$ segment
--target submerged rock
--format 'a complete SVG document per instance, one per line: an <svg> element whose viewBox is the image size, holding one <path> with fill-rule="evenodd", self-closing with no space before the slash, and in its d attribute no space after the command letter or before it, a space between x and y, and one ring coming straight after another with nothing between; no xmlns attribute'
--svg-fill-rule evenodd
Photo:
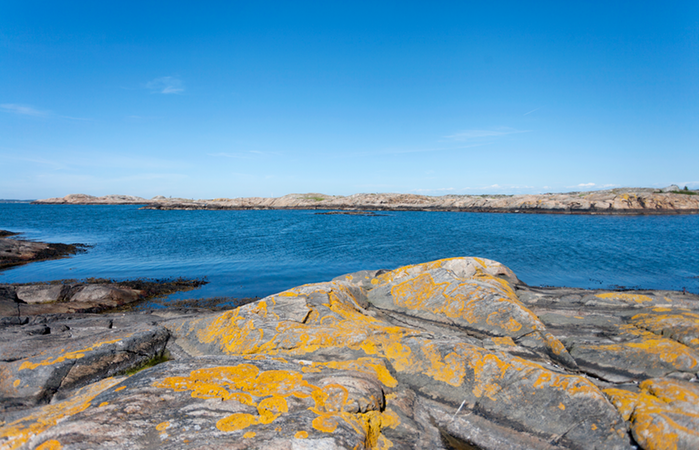
<svg viewBox="0 0 699 450"><path fill-rule="evenodd" d="M477 258L453 258L386 271L363 271L328 282L301 286L222 313L185 314L174 310L155 314L108 315L10 325L4 330L0 386L4 410L0 434L1 448L113 448L408 449L617 449L698 448L699 439L696 341L699 305L697 296L666 292L635 293L533 288L522 285L508 268L496 262ZM171 360L128 375L146 362L157 360L166 351Z"/></svg>

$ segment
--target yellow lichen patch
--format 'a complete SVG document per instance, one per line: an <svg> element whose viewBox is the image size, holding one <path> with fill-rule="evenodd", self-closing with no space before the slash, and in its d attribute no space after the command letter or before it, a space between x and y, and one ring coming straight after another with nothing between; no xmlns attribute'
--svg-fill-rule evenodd
<svg viewBox="0 0 699 450"><path fill-rule="evenodd" d="M306 439L308 436L308 432L306 431L299 431L294 435L295 439Z"/></svg>
<svg viewBox="0 0 699 450"><path fill-rule="evenodd" d="M471 324L477 323L486 324L499 329L499 332L505 335L515 335L524 327L520 321L524 319L530 328L543 327L538 318L519 301L511 287L506 281L478 271L473 282L452 283L446 282L436 283L430 273L424 273L396 284L390 290L395 305L406 309L426 311L451 318L462 319ZM497 308L494 312L491 307L485 307L486 303L492 304L494 300L489 300L489 295L494 297Z"/></svg>
<svg viewBox="0 0 699 450"><path fill-rule="evenodd" d="M99 404L98 407L101 407L99 408L107 406L110 403L106 402L103 402Z"/></svg>
<svg viewBox="0 0 699 450"><path fill-rule="evenodd" d="M690 371L696 369L699 365L698 356L691 348L671 340L659 337L653 333L645 332L641 332L635 341L618 344L592 345L584 347L598 351L627 354L633 359L642 359L645 357L651 356L661 362L668 364L681 371Z"/></svg>
<svg viewBox="0 0 699 450"><path fill-rule="evenodd" d="M117 387L115 390L115 392L118 392L123 390L126 389L126 386L119 386L121 387Z"/></svg>
<svg viewBox="0 0 699 450"><path fill-rule="evenodd" d="M163 431L167 429L170 425L170 423L169 421L165 421L160 423L155 427L157 431Z"/></svg>
<svg viewBox="0 0 699 450"><path fill-rule="evenodd" d="M638 386L642 389L638 394L618 389L608 389L604 391L625 420L630 422L632 431L636 439L643 448L652 449L664 449L692 448L692 443L699 439L699 414L697 410L697 401L699 397L699 390L690 383L668 379L651 379L645 381Z"/></svg>
<svg viewBox="0 0 699 450"><path fill-rule="evenodd" d="M13 383L13 387L15 387L15 388L19 386L21 382L20 379L16 379Z"/></svg>
<svg viewBox="0 0 699 450"><path fill-rule="evenodd" d="M61 450L62 446L59 441L51 439L46 441L38 446L37 446L35 450Z"/></svg>
<svg viewBox="0 0 699 450"><path fill-rule="evenodd" d="M84 357L86 353L94 350L104 345L115 343L121 341L121 339L116 339L114 340L106 341L98 343L86 348L74 351L72 351L58 357L50 357L37 363L33 363L29 361L24 361L20 366L18 370L19 371L27 369L34 369L40 366L46 366L55 364L66 360L79 359Z"/></svg>
<svg viewBox="0 0 699 450"><path fill-rule="evenodd" d="M355 414L347 413L348 389L340 384L329 384L321 388L311 384L303 379L303 374L292 370L277 370L261 371L248 363L235 366L218 367L195 370L187 377L169 377L155 382L152 386L180 391L191 391L193 397L208 398L208 393L213 392L216 396L228 401L232 400L251 405L257 405L257 415L246 413L234 413L217 421L216 426L219 430L226 432L240 431L254 425L271 423L289 410L287 398L291 396L312 401L314 405L308 409L317 415L311 425L316 429L323 432L333 432L342 420L355 427L357 419ZM375 370L376 360L368 357L361 360L338 363L347 367L362 367L366 370ZM389 419L388 415L385 420L387 424L393 424L397 418ZM335 363L327 363L330 367ZM255 404L255 398L260 400Z"/></svg>
<svg viewBox="0 0 699 450"><path fill-rule="evenodd" d="M642 448L665 450L677 449L679 438L677 425L672 418L668 416L668 413L672 413L664 402L651 395L642 392L638 397L638 403L632 415L632 429L637 440ZM683 432L688 432L697 436L699 434L694 430L684 428Z"/></svg>
<svg viewBox="0 0 699 450"><path fill-rule="evenodd" d="M602 299L616 300L620 300L629 303L640 303L649 302L653 301L653 298L649 296L640 294L634 294L614 292L598 294L595 296Z"/></svg>
<svg viewBox="0 0 699 450"><path fill-rule="evenodd" d="M251 414L243 413L235 413L217 421L216 426L218 429L224 432L232 432L241 430L255 424L259 423L258 417Z"/></svg>
<svg viewBox="0 0 699 450"><path fill-rule="evenodd" d="M502 346L516 346L515 342L513 341L511 337L507 336L505 337L494 337L490 339L497 345Z"/></svg>
<svg viewBox="0 0 699 450"><path fill-rule="evenodd" d="M666 379L650 379L643 382L638 386L668 404L681 409L692 412L699 413L699 386L692 383L684 383L676 380Z"/></svg>
<svg viewBox="0 0 699 450"><path fill-rule="evenodd" d="M603 391L608 397L611 402L619 412L625 421L629 421L630 417L634 410L638 401L638 394L625 390L613 388L610 388Z"/></svg>
<svg viewBox="0 0 699 450"><path fill-rule="evenodd" d="M254 432L247 432L242 436L247 439L254 438L256 435L256 433Z"/></svg>
<svg viewBox="0 0 699 450"><path fill-rule="evenodd" d="M425 273L414 278L409 279L392 287L391 292L396 305L410 309L423 309L425 302L439 294L443 294L444 290L449 284L448 282L439 283L435 283L432 277L429 273Z"/></svg>
<svg viewBox="0 0 699 450"><path fill-rule="evenodd" d="M558 408L562 410L565 410L566 408L564 404L563 403L559 403Z"/></svg>
<svg viewBox="0 0 699 450"><path fill-rule="evenodd" d="M675 314L639 314L632 317L631 321L634 326L648 330L656 334L664 334L665 330L672 330L674 335L673 337L684 344L692 347L699 348L699 314L687 312L679 312ZM661 308L655 308L655 311Z"/></svg>
<svg viewBox="0 0 699 450"><path fill-rule="evenodd" d="M317 362L313 363L311 367L304 367L301 371L308 372L320 372L319 367L325 367L342 370L353 370L368 374L375 375L380 382L388 387L396 387L398 383L396 379L392 376L381 359L368 358L359 358L355 360L341 361L334 361L322 363Z"/></svg>
<svg viewBox="0 0 699 450"><path fill-rule="evenodd" d="M90 407L92 401L98 394L120 382L121 379L107 378L77 391L72 397L60 403L45 405L33 413L0 428L0 437L5 438L3 449L10 450L19 448L32 437L55 425L59 420L73 415Z"/></svg>

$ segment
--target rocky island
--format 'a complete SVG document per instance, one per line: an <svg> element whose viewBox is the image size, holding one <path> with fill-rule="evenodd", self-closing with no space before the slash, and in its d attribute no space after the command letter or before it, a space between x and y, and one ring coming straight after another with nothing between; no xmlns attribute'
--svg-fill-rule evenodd
<svg viewBox="0 0 699 450"><path fill-rule="evenodd" d="M20 323L0 323L0 449L162 448L167 449L490 449L699 449L699 296L669 291L609 291L528 287L503 264L481 258L452 258L387 270L372 270L345 275L328 282L301 286L224 312L161 310L145 313L50 315L30 316Z"/></svg>
<svg viewBox="0 0 699 450"><path fill-rule="evenodd" d="M441 211L574 214L699 214L699 192L681 189L675 185L660 190L648 188L623 188L599 191L528 195L457 195L431 196L408 194L356 194L348 196L338 196L319 194L291 194L276 198L251 197L247 198L221 198L206 200L158 197L149 200L139 197L119 195L96 197L80 194L73 194L65 197L36 200L35 204L142 204L144 209L173 210L258 210L273 209L379 211Z"/></svg>

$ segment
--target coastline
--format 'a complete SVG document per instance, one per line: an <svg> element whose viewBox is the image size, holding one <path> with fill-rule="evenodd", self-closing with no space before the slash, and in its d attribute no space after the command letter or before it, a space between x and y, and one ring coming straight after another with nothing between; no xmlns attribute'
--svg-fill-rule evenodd
<svg viewBox="0 0 699 450"><path fill-rule="evenodd" d="M482 213L556 214L591 215L666 215L699 214L699 192L681 189L675 185L661 190L649 188L622 188L598 191L527 195L458 195L432 196L390 193L380 194L355 194L348 196L337 196L314 193L300 194L290 194L275 198L252 197L244 198L223 198L198 200L157 196L149 200L140 197L121 195L97 197L81 194L73 194L60 198L52 198L35 201L31 204L58 205L140 205L141 209L160 210L268 210L383 211L465 212Z"/></svg>

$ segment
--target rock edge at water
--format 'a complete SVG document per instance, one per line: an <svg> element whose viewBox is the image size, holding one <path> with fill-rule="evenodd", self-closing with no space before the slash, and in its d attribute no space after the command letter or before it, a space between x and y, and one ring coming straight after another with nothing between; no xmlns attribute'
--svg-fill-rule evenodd
<svg viewBox="0 0 699 450"><path fill-rule="evenodd" d="M86 246L82 244L72 244L50 243L37 242L17 239L10 237L20 235L17 233L0 230L0 270L10 267L35 262L61 258L85 251Z"/></svg>
<svg viewBox="0 0 699 450"><path fill-rule="evenodd" d="M35 316L27 325L0 325L0 448L57 449L109 448L294 449L634 449L699 449L699 296L667 291L622 292L524 286L505 265L479 258L452 258L386 271L364 271L339 277L329 282L301 286L225 312L162 311L149 314Z"/></svg>
<svg viewBox="0 0 699 450"><path fill-rule="evenodd" d="M277 198L251 197L247 198L200 200L158 197L149 200L131 196L115 196L95 197L82 194L72 194L62 198L54 198L36 201L35 204L140 204L145 209L174 210L258 210L273 209L332 210L418 211L506 212L513 213L606 214L699 214L699 193L695 191L683 191L673 186L662 190L646 188L623 188L599 191L530 195L479 195L449 195L436 197L410 194L356 194L348 196L335 196L320 194L291 194Z"/></svg>

